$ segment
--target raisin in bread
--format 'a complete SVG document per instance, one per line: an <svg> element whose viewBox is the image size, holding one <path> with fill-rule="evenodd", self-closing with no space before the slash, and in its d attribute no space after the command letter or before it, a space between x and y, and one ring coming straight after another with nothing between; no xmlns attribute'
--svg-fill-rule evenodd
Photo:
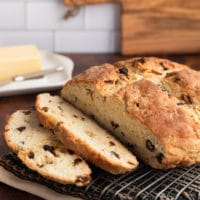
<svg viewBox="0 0 200 200"><path fill-rule="evenodd" d="M65 184L74 184L78 186L83 186L89 184L91 177L90 178L91 171L89 167L85 161L80 157L73 152L65 148L61 142L57 140L55 136L51 130L46 129L40 124L35 111L23 110L25 111L18 111L11 115L5 128L5 139L8 145L17 155L24 164L31 169L38 172L38 173L47 178L54 181Z"/></svg>
<svg viewBox="0 0 200 200"><path fill-rule="evenodd" d="M200 161L200 72L195 71L186 66L168 60L151 57L147 58L136 58L125 61L121 61L114 64L107 64L92 67L80 74L76 76L65 85L61 93L62 97L81 110L89 115L94 115L96 120L110 131L123 142L130 146L135 154L151 166L159 169L172 168L178 166L189 166Z"/></svg>
<svg viewBox="0 0 200 200"><path fill-rule="evenodd" d="M54 130L57 137L68 147L72 150L81 155L97 166L113 174L119 174L127 172L135 168L138 164L136 158L127 149L104 129L99 126L96 122L81 112L70 104L64 101L61 97L57 96L52 96L49 94L45 93L37 96L36 104L36 108L39 115L40 122L46 127Z"/></svg>

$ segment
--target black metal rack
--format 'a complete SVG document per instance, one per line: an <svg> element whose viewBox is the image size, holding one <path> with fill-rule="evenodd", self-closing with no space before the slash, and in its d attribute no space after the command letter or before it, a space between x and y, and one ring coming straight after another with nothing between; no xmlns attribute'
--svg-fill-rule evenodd
<svg viewBox="0 0 200 200"><path fill-rule="evenodd" d="M82 197L82 198L94 200L96 199L101 200L170 200L200 200L200 164L197 164L189 168L178 168L170 170L164 171L159 170L155 170L143 164L141 164L136 170L123 175L112 175L94 167L93 168L93 179L91 183L86 187L77 187L70 185L63 185L46 179L42 177L38 174L27 168L22 164L14 154L9 154L1 158L0 165L13 173L23 179L38 182L45 185L50 188L58 192L65 194L69 194Z"/></svg>

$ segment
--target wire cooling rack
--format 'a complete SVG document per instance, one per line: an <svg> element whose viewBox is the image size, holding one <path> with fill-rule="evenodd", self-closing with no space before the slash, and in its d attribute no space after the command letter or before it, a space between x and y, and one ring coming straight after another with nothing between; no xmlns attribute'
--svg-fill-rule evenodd
<svg viewBox="0 0 200 200"><path fill-rule="evenodd" d="M189 168L178 168L170 170L165 171L155 170L143 164L142 164L134 171L128 173L124 175L112 175L94 167L93 168L93 181L86 187L78 187L71 185L63 185L46 179L42 177L38 174L27 168L19 161L15 154L9 154L4 156L0 160L0 165L2 166L19 177L31 181L38 182L58 192L65 194L70 194L75 196L79 196L85 199L96 200L200 200L200 164L195 165Z"/></svg>

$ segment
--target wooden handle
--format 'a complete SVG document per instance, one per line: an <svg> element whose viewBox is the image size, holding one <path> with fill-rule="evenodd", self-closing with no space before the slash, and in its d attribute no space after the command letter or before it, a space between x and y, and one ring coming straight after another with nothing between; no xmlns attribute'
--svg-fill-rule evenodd
<svg viewBox="0 0 200 200"><path fill-rule="evenodd" d="M115 2L120 2L120 0L64 0L64 4L67 5L72 6L76 5L74 6L80 6L90 4L104 3Z"/></svg>

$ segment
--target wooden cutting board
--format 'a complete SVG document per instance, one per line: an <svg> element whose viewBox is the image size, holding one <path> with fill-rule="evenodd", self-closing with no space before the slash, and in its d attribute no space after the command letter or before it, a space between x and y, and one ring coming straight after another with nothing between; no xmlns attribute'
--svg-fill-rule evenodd
<svg viewBox="0 0 200 200"><path fill-rule="evenodd" d="M73 1L77 5L81 5L111 2L121 3L121 30L121 52L123 55L138 54L183 53L200 53L200 0L64 0L66 5L73 5Z"/></svg>

